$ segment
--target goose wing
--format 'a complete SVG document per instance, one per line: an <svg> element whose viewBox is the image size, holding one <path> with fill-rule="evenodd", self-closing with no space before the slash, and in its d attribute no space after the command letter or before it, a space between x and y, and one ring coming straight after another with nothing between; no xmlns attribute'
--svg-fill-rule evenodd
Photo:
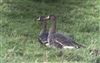
<svg viewBox="0 0 100 63"><path fill-rule="evenodd" d="M43 44L47 43L47 41L48 33L41 33L43 34L39 35L38 39L41 44Z"/></svg>
<svg viewBox="0 0 100 63"><path fill-rule="evenodd" d="M67 36L66 38L64 35L57 33L55 33L54 36L54 41L59 43L64 46L71 46L71 48L75 47L73 48L79 48L81 45L77 43L71 38Z"/></svg>

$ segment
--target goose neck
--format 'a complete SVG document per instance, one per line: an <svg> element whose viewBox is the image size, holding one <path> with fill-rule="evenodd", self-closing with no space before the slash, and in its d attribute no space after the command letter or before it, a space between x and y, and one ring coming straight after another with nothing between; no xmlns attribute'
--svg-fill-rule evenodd
<svg viewBox="0 0 100 63"><path fill-rule="evenodd" d="M52 21L51 26L49 32L50 33L56 33L56 21L54 21L56 20Z"/></svg>
<svg viewBox="0 0 100 63"><path fill-rule="evenodd" d="M39 33L46 33L47 31L47 23L45 21L41 26L41 32Z"/></svg>

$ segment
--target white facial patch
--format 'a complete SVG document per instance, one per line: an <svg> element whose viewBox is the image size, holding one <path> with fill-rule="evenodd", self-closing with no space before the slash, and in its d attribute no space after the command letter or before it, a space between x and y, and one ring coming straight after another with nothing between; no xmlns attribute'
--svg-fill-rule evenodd
<svg viewBox="0 0 100 63"><path fill-rule="evenodd" d="M40 16L39 18L36 20L40 20Z"/></svg>
<svg viewBox="0 0 100 63"><path fill-rule="evenodd" d="M46 19L49 19L50 17L51 16L47 16Z"/></svg>

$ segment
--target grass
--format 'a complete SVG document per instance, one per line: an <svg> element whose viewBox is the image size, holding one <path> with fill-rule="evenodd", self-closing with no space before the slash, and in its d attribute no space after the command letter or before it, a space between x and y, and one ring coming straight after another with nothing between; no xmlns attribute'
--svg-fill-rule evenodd
<svg viewBox="0 0 100 63"><path fill-rule="evenodd" d="M1 63L40 63L44 62L57 63L95 63L99 63L100 61L100 57L98 56L94 56L89 54L89 50L95 48L100 49L100 32L99 28L100 22L100 1L98 0L0 0L0 46L0 59ZM59 50L53 49L48 48L43 46L39 43L37 39L40 28L38 23L36 20L38 16L45 15L51 15L49 14L53 14L57 16L57 24L58 32L60 32L64 34L65 35L70 35L79 43L86 45L86 48L84 48L76 50L64 50L64 52L63 56L59 56Z"/></svg>

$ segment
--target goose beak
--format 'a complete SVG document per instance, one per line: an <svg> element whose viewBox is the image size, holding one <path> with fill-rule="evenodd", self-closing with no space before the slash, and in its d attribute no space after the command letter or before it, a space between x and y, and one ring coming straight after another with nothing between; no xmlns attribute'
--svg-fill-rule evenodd
<svg viewBox="0 0 100 63"><path fill-rule="evenodd" d="M48 16L44 19L50 19L50 16Z"/></svg>

